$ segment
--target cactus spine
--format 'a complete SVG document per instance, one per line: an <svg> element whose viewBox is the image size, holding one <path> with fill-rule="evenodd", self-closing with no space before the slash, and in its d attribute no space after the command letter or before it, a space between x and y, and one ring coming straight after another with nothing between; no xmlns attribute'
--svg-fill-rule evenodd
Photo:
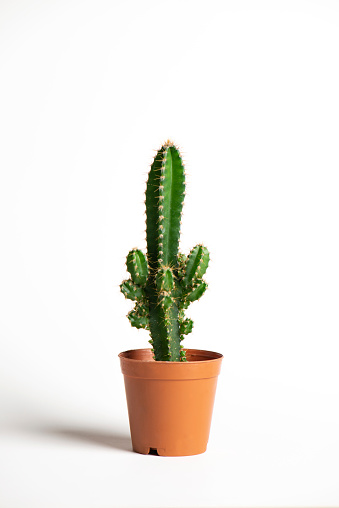
<svg viewBox="0 0 339 508"><path fill-rule="evenodd" d="M128 316L132 326L150 330L152 347L155 360L162 361L186 361L185 353L181 343L185 335L192 331L193 321L185 316L185 311L192 302L199 299L206 290L207 284L202 279L209 263L209 251L202 245L198 245L192 249L188 257L179 252L180 227L182 210L185 192L185 175L184 166L179 151L171 141L167 141L156 154L148 176L146 192L146 212L147 262L145 255L139 249L134 249L128 254L126 263L131 279L122 282L120 288L125 297L137 302Z"/></svg>

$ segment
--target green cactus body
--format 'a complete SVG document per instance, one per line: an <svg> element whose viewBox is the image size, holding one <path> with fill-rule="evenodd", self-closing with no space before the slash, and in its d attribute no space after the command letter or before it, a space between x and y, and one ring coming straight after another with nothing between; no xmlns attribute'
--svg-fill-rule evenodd
<svg viewBox="0 0 339 508"><path fill-rule="evenodd" d="M181 342L186 334L192 331L194 321L185 318L184 310L205 292L207 285L202 279L209 263L209 254L207 249L201 245L194 247L188 257L178 251L179 246L181 218L185 189L185 171L178 149L168 140L156 154L149 173L146 191L146 211L147 263L144 255L140 250L134 249L128 254L126 265L132 279L122 283L120 287L126 298L136 301L135 308L127 315L132 326L150 330L154 358L158 361L185 361L185 355Z"/></svg>

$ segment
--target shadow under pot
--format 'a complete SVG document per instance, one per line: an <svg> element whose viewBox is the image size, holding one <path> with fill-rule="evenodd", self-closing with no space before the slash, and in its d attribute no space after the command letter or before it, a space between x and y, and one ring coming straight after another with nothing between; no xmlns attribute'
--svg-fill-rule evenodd
<svg viewBox="0 0 339 508"><path fill-rule="evenodd" d="M188 362L179 362L157 361L153 360L151 349L137 349L123 352L119 354L121 368L124 378L133 451L143 454L152 454L164 456L183 456L200 454L206 451L209 435L218 376L220 371L223 356L218 353L208 351L192 349L185 349Z"/></svg>

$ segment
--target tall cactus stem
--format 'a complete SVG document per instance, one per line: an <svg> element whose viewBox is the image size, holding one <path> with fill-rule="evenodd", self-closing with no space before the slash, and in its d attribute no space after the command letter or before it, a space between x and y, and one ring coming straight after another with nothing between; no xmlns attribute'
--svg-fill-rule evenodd
<svg viewBox="0 0 339 508"><path fill-rule="evenodd" d="M171 141L167 141L156 154L149 173L146 190L146 224L147 258L139 249L134 249L128 254L126 264L132 279L123 281L120 288L125 297L135 302L135 308L127 315L133 327L148 329L152 338L148 341L152 347L154 359L162 361L186 361L185 351L181 343L185 335L190 334L193 328L193 321L185 316L185 309L205 292L207 285L202 279L209 262L209 252L203 245L198 245L192 249L188 257L179 252L180 229L185 188L185 170L179 151Z"/></svg>

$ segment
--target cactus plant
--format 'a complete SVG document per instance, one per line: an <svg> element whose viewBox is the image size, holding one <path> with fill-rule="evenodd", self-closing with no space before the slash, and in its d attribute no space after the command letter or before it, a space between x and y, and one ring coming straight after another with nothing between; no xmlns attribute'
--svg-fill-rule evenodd
<svg viewBox="0 0 339 508"><path fill-rule="evenodd" d="M181 343L185 336L192 331L193 321L185 316L185 311L191 303L199 299L206 292L207 284L202 278L206 271L209 261L209 253L206 247L200 244L194 247L187 257L179 251L180 228L185 189L185 174L184 165L178 149L169 139L156 154L148 176L146 192L146 215L147 258L140 249L132 249L127 256L126 266L131 278L122 282L120 288L125 297L135 302L135 307L127 316L132 326L150 331L153 356L156 361L186 361L185 352Z"/></svg>

